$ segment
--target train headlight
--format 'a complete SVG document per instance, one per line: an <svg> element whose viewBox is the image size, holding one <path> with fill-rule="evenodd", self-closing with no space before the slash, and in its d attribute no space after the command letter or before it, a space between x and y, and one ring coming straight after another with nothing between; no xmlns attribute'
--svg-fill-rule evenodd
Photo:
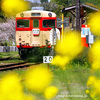
<svg viewBox="0 0 100 100"><path fill-rule="evenodd" d="M40 29L32 29L33 34L34 36L38 36L40 32Z"/></svg>
<svg viewBox="0 0 100 100"><path fill-rule="evenodd" d="M20 13L20 16L23 17L24 17L24 13Z"/></svg>
<svg viewBox="0 0 100 100"><path fill-rule="evenodd" d="M52 17L52 13L48 13L48 16L51 17Z"/></svg>

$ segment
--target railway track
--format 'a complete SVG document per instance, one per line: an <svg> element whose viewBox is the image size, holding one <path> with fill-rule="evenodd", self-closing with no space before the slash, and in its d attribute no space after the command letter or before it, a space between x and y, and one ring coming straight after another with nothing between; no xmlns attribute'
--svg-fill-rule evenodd
<svg viewBox="0 0 100 100"><path fill-rule="evenodd" d="M0 71L2 71L12 69L18 68L27 67L31 65L31 64L24 62L19 62L21 63L16 63L4 65L0 65Z"/></svg>

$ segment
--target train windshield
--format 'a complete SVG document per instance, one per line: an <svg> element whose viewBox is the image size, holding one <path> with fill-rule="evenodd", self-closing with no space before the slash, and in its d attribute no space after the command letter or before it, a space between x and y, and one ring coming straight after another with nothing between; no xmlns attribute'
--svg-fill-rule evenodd
<svg viewBox="0 0 100 100"><path fill-rule="evenodd" d="M43 27L46 28L51 27L49 28L54 28L55 26L55 20L43 20Z"/></svg>
<svg viewBox="0 0 100 100"><path fill-rule="evenodd" d="M29 20L26 20L20 19L18 20L17 21L17 27L20 28L24 27L25 28L29 27Z"/></svg>

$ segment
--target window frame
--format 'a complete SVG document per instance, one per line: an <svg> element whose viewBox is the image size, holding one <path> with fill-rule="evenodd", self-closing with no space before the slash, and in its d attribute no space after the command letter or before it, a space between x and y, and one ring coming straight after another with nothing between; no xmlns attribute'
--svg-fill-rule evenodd
<svg viewBox="0 0 100 100"><path fill-rule="evenodd" d="M43 19L42 23L42 27L45 28L53 28L51 27L44 27L43 25L43 21L48 20L54 20L55 24L54 26L56 27L56 20L54 19Z"/></svg>
<svg viewBox="0 0 100 100"><path fill-rule="evenodd" d="M39 19L33 19L33 28L39 28ZM34 27L34 20L38 20L38 27Z"/></svg>
<svg viewBox="0 0 100 100"><path fill-rule="evenodd" d="M26 20L29 21L29 26L28 27L18 27L18 25L17 25L17 28L29 28L30 27L30 20L29 19L17 19L17 22L18 20ZM18 23L18 22L17 23Z"/></svg>

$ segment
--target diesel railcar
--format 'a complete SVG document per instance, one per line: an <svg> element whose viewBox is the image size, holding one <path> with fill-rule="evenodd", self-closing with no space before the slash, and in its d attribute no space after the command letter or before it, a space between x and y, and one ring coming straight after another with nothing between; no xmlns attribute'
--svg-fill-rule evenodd
<svg viewBox="0 0 100 100"><path fill-rule="evenodd" d="M57 17L55 13L53 12L42 10L31 10L29 11L25 11L17 14L16 17L16 44L18 48L20 56L22 57L20 58L24 58L28 56L28 54L30 54L35 53L33 54L37 55L41 54L39 52L43 51L44 53L45 49L44 49L45 47L47 51L47 48L51 48L52 45L54 45L57 38L60 39L60 32L58 28L57 30ZM44 50L41 50L42 48ZM55 29L55 34L54 32ZM39 48L40 50L38 50Z"/></svg>

